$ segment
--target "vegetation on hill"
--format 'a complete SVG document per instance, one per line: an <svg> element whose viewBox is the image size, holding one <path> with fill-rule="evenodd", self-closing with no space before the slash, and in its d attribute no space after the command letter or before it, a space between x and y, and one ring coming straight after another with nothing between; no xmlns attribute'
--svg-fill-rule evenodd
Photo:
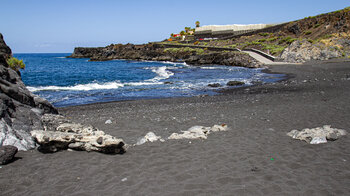
<svg viewBox="0 0 350 196"><path fill-rule="evenodd" d="M258 49L275 56L280 56L284 49L288 47L292 42L299 40L305 40L320 48L326 48L339 51L343 57L350 57L350 6L344 9L332 12L315 16L310 16L300 20L294 21L281 25L277 28L271 30L271 28L266 28L266 30L259 30L254 33L248 33L248 34L228 39L206 40L202 40L191 43L195 45L204 46L223 47L245 49L251 48ZM176 43L181 45L181 42Z"/></svg>

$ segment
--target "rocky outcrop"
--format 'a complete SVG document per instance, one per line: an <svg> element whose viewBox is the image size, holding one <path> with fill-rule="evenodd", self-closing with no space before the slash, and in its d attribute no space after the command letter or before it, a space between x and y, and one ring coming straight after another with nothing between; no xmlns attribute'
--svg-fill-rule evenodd
<svg viewBox="0 0 350 196"><path fill-rule="evenodd" d="M320 44L317 45L313 44L306 40L297 40L290 44L282 53L280 58L285 62L298 63L302 63L307 61L316 60L327 60L329 59L341 57L343 55L334 47L327 47Z"/></svg>
<svg viewBox="0 0 350 196"><path fill-rule="evenodd" d="M70 149L74 150L91 151L95 151L110 154L120 154L126 152L126 146L123 140L104 133L103 131L97 129L92 126L88 126L75 123L70 123L65 117L58 115L44 115L42 119L44 127L44 130L35 130L31 131L31 135L40 146L39 146L38 150L45 153L49 153L56 152L60 150L65 150Z"/></svg>
<svg viewBox="0 0 350 196"><path fill-rule="evenodd" d="M41 116L46 113L58 113L57 111L48 101L37 96L28 91L21 79L20 74L8 67L6 59L11 56L11 49L6 45L0 33L0 108L0 146L8 145L12 145L16 147L20 150L26 150L34 148L36 146L34 141L31 137L30 132L34 129L38 129L42 128L41 121Z"/></svg>
<svg viewBox="0 0 350 196"><path fill-rule="evenodd" d="M7 145L3 146L0 146L0 165L4 165L9 163L13 161L16 153L18 152L18 149L14 146Z"/></svg>
<svg viewBox="0 0 350 196"><path fill-rule="evenodd" d="M89 58L93 61L101 61L117 59L143 60L158 61L187 62L187 64L194 65L203 65L214 64L232 66L238 66L254 68L263 66L263 65L245 53L230 51L224 51L220 52L201 49L190 49L185 47L181 48L168 48L167 46L159 44L152 44L138 45L128 44L124 45L120 44L115 45L110 45L106 47L92 48L76 48L70 57L73 58Z"/></svg>
<svg viewBox="0 0 350 196"><path fill-rule="evenodd" d="M244 82L240 81L230 81L225 85L230 86L240 86L246 84Z"/></svg>
<svg viewBox="0 0 350 196"><path fill-rule="evenodd" d="M331 126L329 125L324 125L323 127L319 127L310 129L307 128L300 131L296 130L293 130L286 134L295 139L301 140L311 144L314 144L327 143L327 140L333 141L345 135L346 135L346 131L341 129L331 128Z"/></svg>
<svg viewBox="0 0 350 196"><path fill-rule="evenodd" d="M104 48L102 47L96 47L98 48L90 47L92 48L84 47L86 48L80 47L76 47L74 50L73 54L69 57L76 58L91 58L95 56L97 54Z"/></svg>
<svg viewBox="0 0 350 196"><path fill-rule="evenodd" d="M3 38L3 36L0 32L0 56L6 59L7 58L11 55L12 51L11 53L11 50L6 44Z"/></svg>

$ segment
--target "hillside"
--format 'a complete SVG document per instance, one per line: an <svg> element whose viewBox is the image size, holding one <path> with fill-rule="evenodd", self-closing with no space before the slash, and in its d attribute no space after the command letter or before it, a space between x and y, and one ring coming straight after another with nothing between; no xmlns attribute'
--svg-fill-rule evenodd
<svg viewBox="0 0 350 196"><path fill-rule="evenodd" d="M303 19L290 22L244 34L226 39L214 40L206 41L204 40L191 43L200 46L208 46L221 47L245 49L251 48L258 49L270 54L278 57L281 56L283 51L295 41L299 41L299 43L308 43L312 46L307 47L315 47L322 50L327 49L328 54L333 51L335 57L350 57L350 6L344 9L320 15L307 17Z"/></svg>
<svg viewBox="0 0 350 196"><path fill-rule="evenodd" d="M185 62L189 64L201 65L206 64L216 64L236 66L255 67L262 66L252 57L239 50L257 49L274 56L280 61L298 63L313 60L325 60L335 58L350 58L350 7L341 10L333 12L273 26L247 33L223 39L175 41L171 39L161 42L157 42L141 45L134 45L130 44L124 45L118 44L114 44L105 47L91 48L76 48L70 57L75 58L89 58L93 60L131 59L136 60L177 61Z"/></svg>

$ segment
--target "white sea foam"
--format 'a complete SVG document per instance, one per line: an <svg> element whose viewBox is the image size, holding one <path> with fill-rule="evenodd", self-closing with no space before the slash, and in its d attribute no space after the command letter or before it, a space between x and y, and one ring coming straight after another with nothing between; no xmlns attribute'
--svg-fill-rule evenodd
<svg viewBox="0 0 350 196"><path fill-rule="evenodd" d="M79 91L100 90L106 90L117 89L126 86L141 86L154 85L158 85L163 84L163 82L151 81L143 81L139 82L134 82L122 83L116 82L100 83L96 83L82 84L71 86L45 86L33 87L29 86L27 87L29 91L33 92L42 91Z"/></svg>
<svg viewBox="0 0 350 196"><path fill-rule="evenodd" d="M141 86L150 85L154 85L165 84L162 82L128 82L130 83L125 83L125 86Z"/></svg>
<svg viewBox="0 0 350 196"><path fill-rule="evenodd" d="M157 61L145 60L141 60L141 62L157 63L159 63L171 65L177 65L190 66L185 62L178 62L164 61Z"/></svg>
<svg viewBox="0 0 350 196"><path fill-rule="evenodd" d="M63 91L61 90L70 91L87 91L91 90L110 89L116 89L124 86L125 85L118 82L109 82L107 83L98 84L100 83L79 84L74 86L49 86L31 87L27 87L29 91L33 92L40 91Z"/></svg>
<svg viewBox="0 0 350 196"><path fill-rule="evenodd" d="M149 82L149 81L153 82L157 82L157 81L170 78L170 77L175 74L174 73L168 70L166 66L161 66L163 67L152 67L152 72L156 73L157 75L157 76L151 79L145 81Z"/></svg>
<svg viewBox="0 0 350 196"><path fill-rule="evenodd" d="M211 69L209 70L215 69L219 69L216 67L200 67L203 69Z"/></svg>
<svg viewBox="0 0 350 196"><path fill-rule="evenodd" d="M58 58L63 59L67 57L56 57L54 58Z"/></svg>
<svg viewBox="0 0 350 196"><path fill-rule="evenodd" d="M163 62L159 62L161 63L173 65L177 65L190 66L185 62L177 62L165 61L161 61Z"/></svg>

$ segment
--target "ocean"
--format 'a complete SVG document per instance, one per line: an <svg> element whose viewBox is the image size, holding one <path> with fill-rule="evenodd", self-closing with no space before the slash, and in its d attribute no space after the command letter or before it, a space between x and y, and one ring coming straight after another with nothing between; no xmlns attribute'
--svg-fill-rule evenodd
<svg viewBox="0 0 350 196"><path fill-rule="evenodd" d="M115 101L145 99L180 97L187 97L201 95L214 95L218 94L218 89L227 87L226 83L233 80L245 82L245 85L251 85L257 82L269 83L279 81L286 76L282 74L273 74L263 73L261 69L252 69L239 67L220 66L216 65L197 67L199 66L191 66L184 63L142 61L122 60L117 60L98 62L89 62L88 59L82 59L64 58L71 54L56 54L50 53L48 54L14 54L15 58L22 59L26 65L25 69L21 71L23 81L27 86L30 91L48 100L56 107L62 107L94 103ZM218 83L222 86L218 88L209 87L207 84Z"/></svg>

